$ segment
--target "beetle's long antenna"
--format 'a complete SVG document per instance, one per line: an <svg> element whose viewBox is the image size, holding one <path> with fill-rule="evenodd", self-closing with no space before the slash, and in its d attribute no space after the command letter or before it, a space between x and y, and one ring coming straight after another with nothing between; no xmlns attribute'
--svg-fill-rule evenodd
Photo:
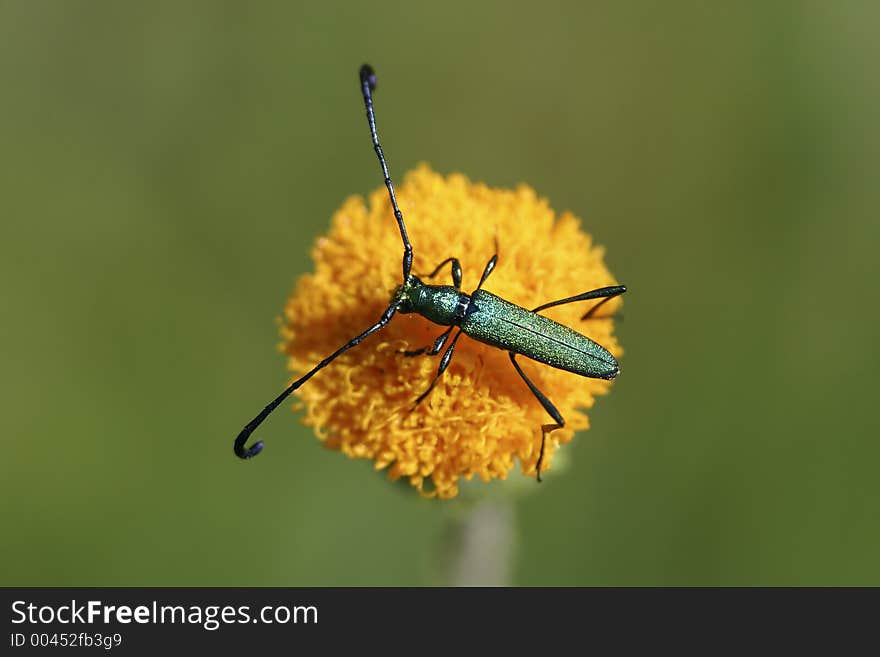
<svg viewBox="0 0 880 657"><path fill-rule="evenodd" d="M376 87L376 76L374 70L369 65L365 64L360 68L359 77L374 148L380 163L384 178L384 182L387 187L404 246L403 263L403 276L404 284L408 279L411 271L413 256L412 247L408 237L402 212L399 208L383 152L379 142L375 122L372 98L372 93Z"/></svg>
<svg viewBox="0 0 880 657"><path fill-rule="evenodd" d="M263 442L259 441L246 449L245 444L252 433L291 393L300 387L318 372L347 350L355 346L368 336L386 325L397 310L397 303L392 303L385 311L378 322L362 333L348 342L322 361L306 374L295 381L270 403L252 420L244 427L235 440L233 449L237 457L244 459L249 459L261 452L263 448Z"/></svg>

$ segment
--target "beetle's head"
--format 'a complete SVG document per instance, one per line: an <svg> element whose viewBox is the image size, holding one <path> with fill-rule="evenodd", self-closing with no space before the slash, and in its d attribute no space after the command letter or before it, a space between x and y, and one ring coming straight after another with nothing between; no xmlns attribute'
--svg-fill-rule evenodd
<svg viewBox="0 0 880 657"><path fill-rule="evenodd" d="M422 294L424 285L416 276L411 274L407 279L405 283L397 288L393 294L392 301L397 307L397 312L405 314L416 312L416 308L419 304L420 298Z"/></svg>

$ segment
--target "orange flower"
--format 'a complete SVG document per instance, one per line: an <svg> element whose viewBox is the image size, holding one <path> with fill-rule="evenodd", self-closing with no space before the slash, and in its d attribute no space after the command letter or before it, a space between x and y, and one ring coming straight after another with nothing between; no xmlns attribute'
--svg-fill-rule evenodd
<svg viewBox="0 0 880 657"><path fill-rule="evenodd" d="M429 386L438 368L439 357L404 357L400 351L428 346L445 329L418 315L396 315L389 325L346 353L296 392L307 410L303 419L326 445L352 457L373 459L377 469L388 468L390 479L405 477L423 494L449 498L457 496L459 478L505 479L518 459L524 473L534 475L541 444L541 425L552 421L510 364L505 352L462 336L448 369L429 396L412 411L415 399ZM456 174L444 178L423 164L407 175L397 192L414 250L413 272L423 278L450 255L459 258L464 273L462 291L473 291L498 239L498 264L484 288L525 308L616 283L603 262L603 253L579 227L579 219L567 212L558 216L529 186L521 185L515 190L493 189ZM285 306L281 350L289 356L289 368L297 377L380 318L401 281L400 258L402 247L385 187L371 192L368 207L360 196L350 197L334 215L329 234L319 238L313 250L315 273L302 276ZM549 471L557 445L571 441L574 431L590 426L583 409L593 406L594 396L609 391L609 381L585 378L520 357L522 369L564 416L567 426L548 435L542 470ZM623 352L613 336L613 319L580 319L595 301L558 306L542 313L581 332L619 356ZM607 316L619 308L619 297L605 304L600 315ZM449 267L445 267L431 283L449 284Z"/></svg>

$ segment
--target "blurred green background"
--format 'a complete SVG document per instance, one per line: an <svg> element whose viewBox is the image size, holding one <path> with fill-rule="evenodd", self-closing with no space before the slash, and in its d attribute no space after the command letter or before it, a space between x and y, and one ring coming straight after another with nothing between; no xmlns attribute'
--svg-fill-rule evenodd
<svg viewBox="0 0 880 657"><path fill-rule="evenodd" d="M607 251L610 269L630 287L620 334L626 350L621 379L591 413L593 428L567 447L571 466L519 501L513 582L520 584L880 584L877 277L880 9L870 2L382 3L12 2L0 3L0 178L4 451L0 508L2 585L400 585L444 583L434 566L448 520L463 504L428 502L374 473L370 465L324 449L290 411L277 412L260 432L272 449L246 465L232 457L231 442L238 430L287 381L274 319L298 275L310 270L309 248L343 198L381 185L355 80L358 66L368 60L380 72L379 127L396 179L423 159L443 173L457 171L499 187L529 182L559 210L572 208Z"/></svg>

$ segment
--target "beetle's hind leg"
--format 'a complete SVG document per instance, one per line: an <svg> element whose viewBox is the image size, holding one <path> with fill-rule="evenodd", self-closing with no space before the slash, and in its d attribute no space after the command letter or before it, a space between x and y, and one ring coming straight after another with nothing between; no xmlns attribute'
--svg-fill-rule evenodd
<svg viewBox="0 0 880 657"><path fill-rule="evenodd" d="M516 360L514 352L508 352L512 364L531 391L541 404L547 413L551 416L555 423L542 425L542 436L539 457L536 464L536 477L538 482L542 481L541 476L541 472L545 450L547 434L564 427L565 421L559 412L552 403L532 382L523 371Z"/></svg>
<svg viewBox="0 0 880 657"><path fill-rule="evenodd" d="M583 320L594 318L595 312L604 304L611 299L625 293L628 289L623 285L610 286L593 290L574 296L543 304L531 310L531 312L538 312L553 307L586 300L597 299L601 300L584 314L581 318Z"/></svg>
<svg viewBox="0 0 880 657"><path fill-rule="evenodd" d="M618 295L604 297L581 317L581 321L584 321L592 319L610 319L623 320L623 315L618 312L613 312L610 314L595 316L597 310L611 299Z"/></svg>

